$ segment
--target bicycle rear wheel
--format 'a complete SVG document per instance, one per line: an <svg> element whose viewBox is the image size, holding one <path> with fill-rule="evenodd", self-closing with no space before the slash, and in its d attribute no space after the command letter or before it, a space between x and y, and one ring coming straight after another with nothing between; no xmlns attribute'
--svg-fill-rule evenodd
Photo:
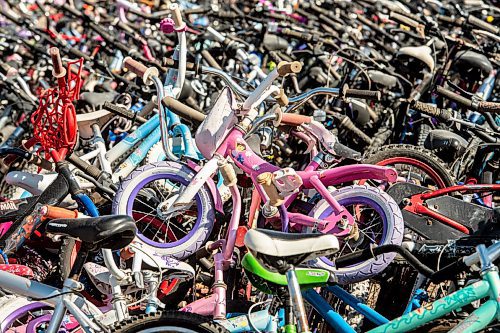
<svg viewBox="0 0 500 333"><path fill-rule="evenodd" d="M375 187L356 185L342 188L332 193L333 197L352 214L356 220L358 231L358 239L339 239L340 249L338 253L328 258L324 257L316 261L319 266L334 272L340 284L347 284L362 281L380 273L389 265L396 255L392 253L381 255L376 258L351 266L343 268L336 268L332 259L337 256L343 255L375 245L395 244L400 245L402 241L404 232L404 223L401 212L395 201L386 193ZM319 219L325 219L333 213L331 206L322 198L315 206L309 215Z"/></svg>

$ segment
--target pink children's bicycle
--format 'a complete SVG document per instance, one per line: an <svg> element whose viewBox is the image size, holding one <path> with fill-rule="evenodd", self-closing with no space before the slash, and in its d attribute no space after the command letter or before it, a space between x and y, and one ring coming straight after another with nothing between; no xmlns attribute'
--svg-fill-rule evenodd
<svg viewBox="0 0 500 333"><path fill-rule="evenodd" d="M363 164L345 166L318 171L321 161L314 157L304 171L296 171L290 168L280 168L265 161L251 149L245 138L258 116L257 108L264 100L274 97L284 106L287 99L273 83L278 78L300 70L300 62L279 64L244 102L238 102L229 88L225 88L220 94L212 109L200 126L195 137L197 146L207 161L201 168L192 163L165 162L153 164L132 174L136 186L121 189L128 198L127 213L135 215L144 207L149 191L161 187L167 190L161 200L154 205L152 213L141 213L146 222L144 227L139 227L141 234L155 233L156 241L144 237L158 250L184 246L185 252L175 254L181 258L200 250L204 245L208 252L217 251L214 257L215 279L211 296L197 301L187 306L183 310L207 315L213 314L215 318L224 318L226 311L226 288L222 273L234 263L233 255L241 218L241 197L233 164L251 178L261 198L266 198L259 212L266 220L281 223L282 230L293 232L322 232L336 235L341 241L340 255L374 245L402 243L404 225L399 207L389 196L376 187L354 185L337 189L335 185L365 179L394 182L398 174L391 168ZM387 254L351 267L336 269L332 258L320 258L315 264L332 270L340 283L349 283L363 280L379 273L390 263L395 255ZM212 178L216 174L220 175L230 192L232 201L232 214L224 239L206 243L215 222L215 209L222 211L222 201ZM323 139L329 136L322 125L308 117L277 112L278 121L294 125L301 124ZM163 100L172 110L182 113L182 106L175 110L176 101L169 97ZM341 146L336 143L336 138L332 134L330 142L321 142L332 150ZM310 208L306 212L296 208L296 202L307 202ZM185 221L190 215L193 219L191 224L175 225L177 221ZM360 90L345 90L345 96L360 94ZM330 89L325 93L339 95L339 89Z"/></svg>

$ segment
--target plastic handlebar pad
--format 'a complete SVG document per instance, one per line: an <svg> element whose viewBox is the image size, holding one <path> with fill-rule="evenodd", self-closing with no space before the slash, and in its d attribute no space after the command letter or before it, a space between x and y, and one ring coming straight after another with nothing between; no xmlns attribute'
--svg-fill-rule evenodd
<svg viewBox="0 0 500 333"><path fill-rule="evenodd" d="M468 108L473 108L473 104L471 100L462 96L459 95L447 89L440 86L438 86L436 90L438 94L439 94L448 99L456 102Z"/></svg>
<svg viewBox="0 0 500 333"><path fill-rule="evenodd" d="M481 112L485 112L500 113L500 103L488 102L480 102L478 106L478 111Z"/></svg>
<svg viewBox="0 0 500 333"><path fill-rule="evenodd" d="M480 29L493 33L498 35L500 32L500 27L496 27L474 16L470 15L469 15L467 19L468 23L477 27Z"/></svg>
<svg viewBox="0 0 500 333"><path fill-rule="evenodd" d="M441 119L445 121L448 121L452 116L452 112L448 110L444 109L440 109L436 107L433 105L425 103L418 101L414 101L411 106L414 110L433 116Z"/></svg>
<svg viewBox="0 0 500 333"><path fill-rule="evenodd" d="M345 97L356 98L366 99L370 100L379 101L381 98L381 92L379 91L364 90L350 89L346 89L345 93Z"/></svg>
<svg viewBox="0 0 500 333"><path fill-rule="evenodd" d="M285 62L280 62L277 67L278 74L283 77L284 76L292 73L296 74L300 72L302 68L302 64L300 62L296 61L291 62L287 62L283 61Z"/></svg>
<svg viewBox="0 0 500 333"><path fill-rule="evenodd" d="M140 77L142 78L146 72L148 68L143 64L135 60L130 57L126 57L123 62L123 66Z"/></svg>
<svg viewBox="0 0 500 333"><path fill-rule="evenodd" d="M305 123L310 123L313 119L309 116L302 115L298 114L288 113L283 113L282 116L281 120L281 124L288 125L299 126Z"/></svg>
<svg viewBox="0 0 500 333"><path fill-rule="evenodd" d="M200 123L206 118L206 115L186 105L171 97L167 96L162 100L162 104L170 110L176 114L188 120Z"/></svg>

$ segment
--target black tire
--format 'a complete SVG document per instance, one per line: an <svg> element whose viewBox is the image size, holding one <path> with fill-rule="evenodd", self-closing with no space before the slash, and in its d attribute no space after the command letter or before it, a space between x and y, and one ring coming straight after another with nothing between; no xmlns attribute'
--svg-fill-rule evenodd
<svg viewBox="0 0 500 333"><path fill-rule="evenodd" d="M156 332L188 332L211 333L223 333L228 332L225 328L206 317L191 313L176 311L168 311L164 312L159 312L149 315L143 314L124 321L116 325L113 332L118 333L133 333L147 330L151 333Z"/></svg>
<svg viewBox="0 0 500 333"><path fill-rule="evenodd" d="M446 166L444 162L431 152L421 147L405 144L391 144L379 148L378 151L372 153L365 157L363 163L372 164L379 164L386 160L400 158L408 158L419 162L426 165L432 169L439 178L441 185L436 187L441 188L455 185L455 181L450 170ZM397 162L397 164L403 164L405 163Z"/></svg>
<svg viewBox="0 0 500 333"><path fill-rule="evenodd" d="M417 146L422 147L424 147L424 144L432 128L429 124L426 123L422 123L419 128L418 130L417 145Z"/></svg>

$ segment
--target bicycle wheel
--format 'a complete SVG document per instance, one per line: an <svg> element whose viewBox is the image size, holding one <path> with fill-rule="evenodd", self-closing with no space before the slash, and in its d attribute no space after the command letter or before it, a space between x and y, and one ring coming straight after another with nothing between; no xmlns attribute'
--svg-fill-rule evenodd
<svg viewBox="0 0 500 333"><path fill-rule="evenodd" d="M411 181L422 186L433 188L442 188L455 185L454 178L449 170L439 158L424 148L405 144L394 144L381 147L378 151L371 154L366 157L363 163L380 165L381 166L392 166L397 170L400 177L404 177L407 181Z"/></svg>
<svg viewBox="0 0 500 333"><path fill-rule="evenodd" d="M353 266L337 269L332 260L335 257L359 250L367 248L373 244L377 245L392 244L401 245L404 232L404 223L401 212L395 201L386 193L375 187L354 185L342 188L332 192L332 196L353 215L356 220L358 231L358 237L349 239L339 239L341 249L334 256L321 258L316 261L319 266L334 272L340 284L347 284L361 281L377 275L387 267L397 254L385 254ZM314 207L309 215L319 219L325 219L333 213L331 206L322 198Z"/></svg>
<svg viewBox="0 0 500 333"><path fill-rule="evenodd" d="M193 333L197 332L202 333L220 333L229 332L224 328L217 324L210 319L202 316L191 313L176 311L169 311L165 312L158 312L153 314L134 317L115 326L114 333L161 333L167 332L184 333Z"/></svg>
<svg viewBox="0 0 500 333"><path fill-rule="evenodd" d="M43 303L30 301L23 297L9 295L0 298L0 332L11 333L23 332L30 333L36 333L44 331L47 327L52 317L53 308ZM62 331L66 331L69 332L78 330L79 324L72 316L68 316L62 323Z"/></svg>
<svg viewBox="0 0 500 333"><path fill-rule="evenodd" d="M164 214L176 198L190 182L196 173L186 166L178 163L166 162L158 162L138 168L121 183L114 199L112 209L113 214L127 214L135 218L138 229L137 239L147 248L161 255L168 255L178 259L183 259L191 255L207 241L213 228L215 216L213 200L208 186L204 185L196 195L191 205L183 210L170 214Z"/></svg>

